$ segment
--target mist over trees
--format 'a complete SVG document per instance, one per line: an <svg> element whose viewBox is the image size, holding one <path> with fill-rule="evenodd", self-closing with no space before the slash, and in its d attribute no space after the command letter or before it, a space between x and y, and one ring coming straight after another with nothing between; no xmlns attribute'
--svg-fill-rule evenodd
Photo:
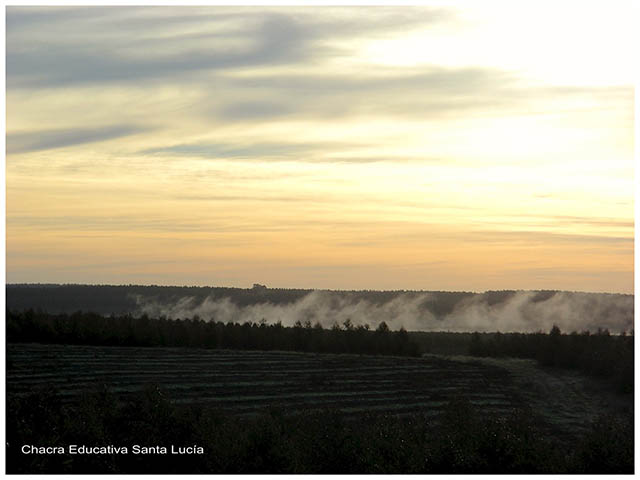
<svg viewBox="0 0 640 480"><path fill-rule="evenodd" d="M355 327L367 324L374 329L383 321L393 330L404 328L411 331L504 332L527 332L548 331L555 323L564 331L606 329L615 334L633 329L633 295L545 291L491 291L477 294L469 292L379 291L341 291L268 288L256 283L253 288L128 286L54 285L7 285L7 307L11 310L41 309L50 313L96 312L102 315L132 315L137 318L146 315L153 318L193 318L197 316L206 321L249 323L265 322L293 326L298 322L320 323L324 328L330 328L335 321L342 325L348 319Z"/></svg>

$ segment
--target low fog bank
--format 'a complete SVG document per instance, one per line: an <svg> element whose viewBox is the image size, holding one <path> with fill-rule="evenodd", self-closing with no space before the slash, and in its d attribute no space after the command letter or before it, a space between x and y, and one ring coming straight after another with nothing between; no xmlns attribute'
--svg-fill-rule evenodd
<svg viewBox="0 0 640 480"><path fill-rule="evenodd" d="M237 322L280 322L286 326L293 326L297 321L317 323L328 329L335 323L341 324L349 319L354 326L368 324L374 330L383 320L392 329L404 328L411 331L494 332L525 332L548 331L555 323L564 332L605 329L613 333L633 331L634 296L628 295L564 292L548 292L522 291L502 294L497 301L489 293L465 295L446 312L436 313L437 293L400 293L382 303L329 291L312 291L295 301L279 304L266 301L243 306L236 304L229 297L217 298L208 295L204 300L189 295L172 302L135 294L136 316L164 317L173 319L198 317L206 321Z"/></svg>

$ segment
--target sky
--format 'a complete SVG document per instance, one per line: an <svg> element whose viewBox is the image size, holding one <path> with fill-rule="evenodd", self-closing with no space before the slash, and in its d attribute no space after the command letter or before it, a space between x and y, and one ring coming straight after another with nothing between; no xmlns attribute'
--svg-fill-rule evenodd
<svg viewBox="0 0 640 480"><path fill-rule="evenodd" d="M6 282L250 286L255 283L288 288L446 290L537 289L633 293L633 194L634 105L632 1L536 2L446 1L411 7L119 7L6 7Z"/></svg>

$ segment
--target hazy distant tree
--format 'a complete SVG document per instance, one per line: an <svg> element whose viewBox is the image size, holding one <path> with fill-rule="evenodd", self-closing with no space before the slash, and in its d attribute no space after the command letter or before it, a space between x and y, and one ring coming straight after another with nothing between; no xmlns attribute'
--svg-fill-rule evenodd
<svg viewBox="0 0 640 480"><path fill-rule="evenodd" d="M378 326L376 330L377 332L382 333L387 333L389 332L389 328L386 322L382 321Z"/></svg>
<svg viewBox="0 0 640 480"><path fill-rule="evenodd" d="M561 343L562 339L560 328L554 324L545 340L546 340L543 346L538 353L538 360L545 365L558 365L560 354L562 347Z"/></svg>

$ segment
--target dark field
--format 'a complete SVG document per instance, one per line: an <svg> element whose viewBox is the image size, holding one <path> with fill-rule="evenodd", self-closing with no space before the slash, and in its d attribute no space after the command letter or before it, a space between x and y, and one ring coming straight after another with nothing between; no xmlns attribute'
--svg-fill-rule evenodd
<svg viewBox="0 0 640 480"><path fill-rule="evenodd" d="M455 362L437 358L412 358L339 354L314 354L287 352L232 351L168 348L99 347L25 344L8 346L8 389L16 395L22 395L44 386L54 386L62 397L70 401L88 389L108 385L110 390L125 395L141 390L145 384L156 384L176 403L203 404L234 414L251 414L273 406L289 411L334 408L352 414L370 411L383 411L396 414L420 412L427 415L437 415L449 401L462 397L466 398L482 412L505 412L521 402L506 370L492 366Z"/></svg>

